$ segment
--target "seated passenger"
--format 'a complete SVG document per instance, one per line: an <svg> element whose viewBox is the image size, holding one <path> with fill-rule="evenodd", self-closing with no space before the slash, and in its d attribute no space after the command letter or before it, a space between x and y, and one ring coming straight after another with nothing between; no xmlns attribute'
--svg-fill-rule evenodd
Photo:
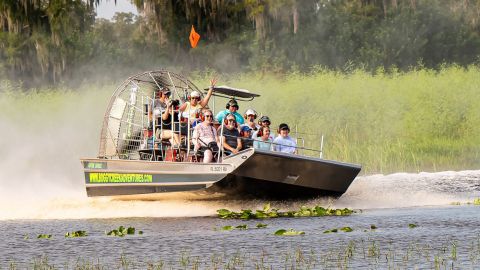
<svg viewBox="0 0 480 270"><path fill-rule="evenodd" d="M251 138L251 130L249 126L242 126L240 129L240 133L242 145L242 150L250 148L254 147L253 146L253 141Z"/></svg>
<svg viewBox="0 0 480 270"><path fill-rule="evenodd" d="M257 114L255 110L251 109L248 109L245 113L244 115L245 123L241 125L241 127L246 126L250 127L253 133L254 132L258 131L259 125L255 123L255 119L257 118Z"/></svg>
<svg viewBox="0 0 480 270"><path fill-rule="evenodd" d="M164 112L167 107L167 104L169 100L169 98L171 94L170 90L166 87L161 88L163 89L157 90L159 91L155 93L155 101L154 99L152 111L150 111L149 119L152 121L152 113L155 118L159 118L163 112Z"/></svg>
<svg viewBox="0 0 480 270"><path fill-rule="evenodd" d="M213 112L209 109L204 109L202 112L203 121L199 124L195 126L192 137L192 140L194 144L194 151L198 151L203 153L203 162L208 163L212 162L214 154L218 152L218 138L217 133L213 126Z"/></svg>
<svg viewBox="0 0 480 270"><path fill-rule="evenodd" d="M242 150L242 144L239 131L238 131L235 117L231 114L227 114L225 117L224 125L220 127L219 131L222 142L222 145L226 154L229 155L233 153L234 154L238 153L241 148Z"/></svg>
<svg viewBox="0 0 480 270"><path fill-rule="evenodd" d="M262 126L257 133L257 137L254 141L253 145L255 149L266 150L272 150L272 143L273 139L270 136L270 128L267 126Z"/></svg>
<svg viewBox="0 0 480 270"><path fill-rule="evenodd" d="M159 138L163 140L168 139L172 146L178 146L180 142L180 133L179 113L174 109L178 108L179 102L178 100L169 100L167 104L166 109L163 111L156 124L156 138ZM172 120L174 124L172 126Z"/></svg>
<svg viewBox="0 0 480 270"><path fill-rule="evenodd" d="M234 116L237 123L240 125L244 123L244 119L243 118L237 111L239 108L237 101L235 99L231 99L226 105L226 110L222 111L221 111L217 114L216 118L219 123L222 123L224 119L227 114L230 114Z"/></svg>
<svg viewBox="0 0 480 270"><path fill-rule="evenodd" d="M287 153L293 154L296 153L296 144L295 140L290 137L289 134L290 130L287 124L283 123L279 125L278 133L280 134L274 139L273 143L274 143L273 147L274 151L282 152Z"/></svg>
<svg viewBox="0 0 480 270"><path fill-rule="evenodd" d="M190 120L190 123L193 123L199 120L199 115L202 109L207 106L217 80L215 78L211 80L211 84L205 98L201 99L201 94L197 91L192 91L189 96L189 100L181 105L179 109L182 113L182 117Z"/></svg>
<svg viewBox="0 0 480 270"><path fill-rule="evenodd" d="M259 123L258 121L260 127L270 127L271 122L268 116L263 116L259 119ZM252 134L252 138L256 140L259 137L257 133L258 133L258 130ZM270 135L269 137L272 142L274 139L274 137L271 131L270 130Z"/></svg>

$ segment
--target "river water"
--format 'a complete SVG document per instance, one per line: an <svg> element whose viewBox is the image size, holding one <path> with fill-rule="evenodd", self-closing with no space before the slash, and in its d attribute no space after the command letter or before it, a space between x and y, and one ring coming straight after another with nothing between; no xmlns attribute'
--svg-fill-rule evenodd
<svg viewBox="0 0 480 270"><path fill-rule="evenodd" d="M139 269L151 268L166 269L310 269L366 268L371 269L399 268L478 269L480 265L480 206L468 203L480 196L480 171L463 171L433 173L378 175L358 177L344 196L337 200L324 199L292 202L271 202L273 206L282 210L296 209L302 205L322 205L336 208L345 207L357 209L354 215L342 217L286 218L263 220L223 220L214 216L218 208L228 208L233 210L262 208L264 201L204 201L185 199L181 196L160 201L124 201L86 198L83 192L75 191L51 194L39 188L37 196L29 195L7 203L2 199L0 213L0 268L15 266L20 269L41 265L61 268L77 266L100 266L108 268ZM120 237L105 236L105 232L120 227L134 227L144 233ZM276 229L291 229L306 232L297 236L274 236ZM83 229L89 236L78 238L65 238L64 233ZM236 226L247 224L248 230L223 231L222 226ZM325 233L323 231L347 226L352 227L352 232ZM51 239L37 239L38 234L52 234ZM259 222L269 225L264 229L255 229ZM416 224L416 228L410 228L408 224ZM378 229L371 229L371 225L375 225Z"/></svg>

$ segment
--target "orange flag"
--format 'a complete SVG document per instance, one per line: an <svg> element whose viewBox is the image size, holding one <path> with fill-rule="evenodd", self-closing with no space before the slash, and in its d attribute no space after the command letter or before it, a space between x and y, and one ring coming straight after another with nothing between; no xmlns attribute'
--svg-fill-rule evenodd
<svg viewBox="0 0 480 270"><path fill-rule="evenodd" d="M200 36L195 30L193 24L192 26L189 38L191 46L193 47L191 48L195 48L197 46L199 39L200 41Z"/></svg>

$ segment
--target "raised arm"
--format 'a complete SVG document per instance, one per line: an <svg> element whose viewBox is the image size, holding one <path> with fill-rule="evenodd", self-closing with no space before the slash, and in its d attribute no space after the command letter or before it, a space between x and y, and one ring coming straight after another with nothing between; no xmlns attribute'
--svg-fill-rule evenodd
<svg viewBox="0 0 480 270"><path fill-rule="evenodd" d="M213 89L217 81L216 77L210 80L210 86L206 96L200 102L200 104L202 108L208 105L209 99L211 98L213 91Z"/></svg>

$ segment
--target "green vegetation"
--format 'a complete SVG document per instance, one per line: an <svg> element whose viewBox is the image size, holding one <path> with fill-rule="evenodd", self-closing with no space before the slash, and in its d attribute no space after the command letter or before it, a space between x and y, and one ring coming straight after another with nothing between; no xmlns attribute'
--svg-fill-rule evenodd
<svg viewBox="0 0 480 270"><path fill-rule="evenodd" d="M263 76L250 74L229 80L228 84L258 92L263 96L255 100L252 105L240 105L241 110L251 106L258 109L260 113L269 115L273 121L274 129L280 122L287 122L292 128L292 136L297 136L305 139L305 147L320 149L320 140L318 134L325 134L324 158L354 162L363 165L362 173L387 173L399 171L408 172L454 170L476 168L480 166L480 107L478 100L480 93L480 68L472 66L465 69L457 66L449 66L436 71L421 68L407 72L394 72L386 73L380 70L374 75L362 70L355 70L347 74L321 69L316 70L307 75L296 73L283 77L268 75ZM318 152L302 151L306 154L318 156ZM207 78L200 81L202 86L207 84ZM295 135L295 126L298 126L299 134Z"/></svg>
<svg viewBox="0 0 480 270"><path fill-rule="evenodd" d="M236 212L225 209L221 209L217 210L218 217L224 219L265 219L269 218L292 217L310 217L333 216L342 216L351 215L354 211L346 208L344 209L326 209L320 206L317 206L310 208L306 206L302 206L298 211L293 211L281 212L277 209L271 208L269 203L264 205L263 210L256 210L254 213L251 209L241 210L241 212Z"/></svg>
<svg viewBox="0 0 480 270"><path fill-rule="evenodd" d="M473 66L466 68L455 66L446 66L438 71L421 68L407 72L394 72L386 73L380 70L374 75L364 70L355 70L348 74L321 69L314 70L308 74L293 73L287 76L248 73L235 76L220 76L220 83L251 90L263 95L250 104L240 103L240 112L252 106L261 114L269 115L274 129L281 122L287 122L292 128L292 135L305 139L305 147L320 149L320 140L317 134L325 134L323 158L357 163L362 165L362 174L379 173L433 171L471 169L480 167L480 106L478 97L480 93L480 68ZM33 127L35 123L39 123L56 115L59 122L64 121L60 114L79 104L89 107L89 118L73 114L71 120L79 122L90 128L90 133L85 133L77 145L82 145L98 138L98 132L108 100L116 85L87 85L77 92L65 88L45 89L24 93L19 86L7 81L0 81L0 117L3 121L15 123L25 122L25 128ZM212 73L195 75L192 80L199 86L206 86ZM18 108L29 108L34 111L28 119L18 112ZM303 154L318 156L318 152L299 151ZM299 134L294 133L297 125ZM217 100L217 110L221 101ZM97 125L92 125L91 121L96 121Z"/></svg>
<svg viewBox="0 0 480 270"><path fill-rule="evenodd" d="M479 1L434 0L399 1L395 0L374 1L368 0L334 1L324 0L278 1L271 0L259 1L244 0L238 1L163 1L154 0L132 1L141 12L139 16L123 13L116 14L113 21L95 18L94 5L107 0L78 0L64 1L44 0L0 1L0 77L23 81L28 88L36 85L65 82L76 85L78 79L90 78L123 77L131 73L155 67L173 67L186 71L210 69L228 73L249 71L282 74L298 70L305 72L316 66L345 71L360 67L372 72L381 67L387 69L397 67L403 71L420 64L430 68L437 68L444 63L454 63L464 66L477 63L480 52ZM193 24L202 37L198 48L192 49L188 41L188 35Z"/></svg>
<svg viewBox="0 0 480 270"><path fill-rule="evenodd" d="M453 240L438 240L433 243L424 243L416 241L401 245L389 243L379 243L373 239L363 239L341 242L337 245L320 250L315 247L307 249L293 247L279 253L271 252L248 252L240 251L228 254L224 252L218 253L213 253L208 256L191 255L185 251L177 251L164 258L160 257L136 258L122 254L105 264L103 259L88 258L88 259L80 258L54 264L46 255L32 258L27 269L108 269L112 268L119 269L158 269L246 269L357 269L361 268L376 269L475 269L479 262L480 256L480 240L477 236L472 243L460 244ZM8 269L14 270L27 268L11 260Z"/></svg>
<svg viewBox="0 0 480 270"><path fill-rule="evenodd" d="M337 233L339 230L345 232L351 232L354 230L350 227L346 226L347 227L343 227L339 229L335 228L328 230L326 230L322 233Z"/></svg>
<svg viewBox="0 0 480 270"><path fill-rule="evenodd" d="M48 234L39 234L37 237L37 239L48 239L52 238L52 235Z"/></svg>
<svg viewBox="0 0 480 270"><path fill-rule="evenodd" d="M224 226L219 230L227 231L230 231L235 229L240 230L248 230L249 228L247 224L242 224L240 225L234 226L230 225ZM267 228L268 224L259 223L254 227L257 229L263 229ZM215 230L217 230L216 228Z"/></svg>
<svg viewBox="0 0 480 270"><path fill-rule="evenodd" d="M278 229L274 234L274 235L281 236L290 236L303 235L306 233L303 231L296 231L292 229L287 230L283 229Z"/></svg>
<svg viewBox="0 0 480 270"><path fill-rule="evenodd" d="M80 231L69 232L68 231L65 235L66 238L70 238L85 237L88 235L86 231L78 230Z"/></svg>
<svg viewBox="0 0 480 270"><path fill-rule="evenodd" d="M416 224L411 223L407 225L409 226L408 227L412 229L418 227L418 225Z"/></svg>
<svg viewBox="0 0 480 270"><path fill-rule="evenodd" d="M134 235L136 230L134 227L130 227L126 228L124 226L120 226L116 229L114 229L108 232L105 232L106 235L109 236L123 237L127 235Z"/></svg>

